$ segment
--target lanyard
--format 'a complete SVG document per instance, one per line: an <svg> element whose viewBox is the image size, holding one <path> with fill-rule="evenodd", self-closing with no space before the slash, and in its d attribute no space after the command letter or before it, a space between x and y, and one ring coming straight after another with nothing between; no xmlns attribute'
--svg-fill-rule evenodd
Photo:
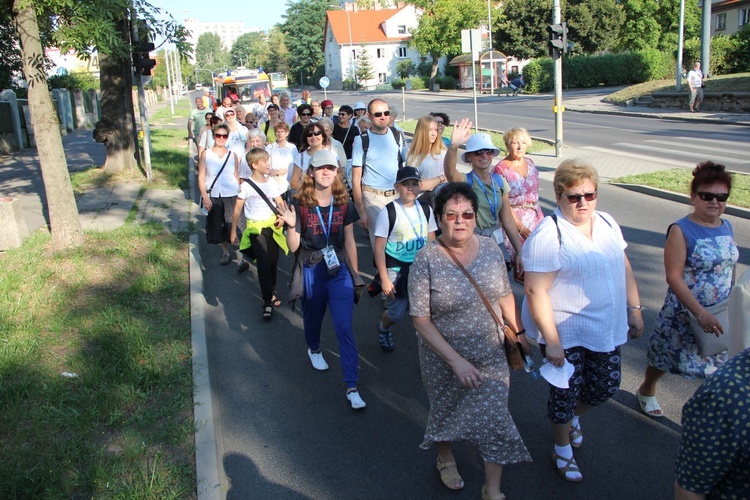
<svg viewBox="0 0 750 500"><path fill-rule="evenodd" d="M325 225L319 206L316 205L316 211L320 221L322 229L326 238L326 246L329 246L329 240L332 229L332 217L334 205L334 199L332 195L331 202L329 207L328 226Z"/></svg>
<svg viewBox="0 0 750 500"><path fill-rule="evenodd" d="M409 222L414 233L416 239L420 241L424 241L423 229L422 216L422 211L417 202L415 202L414 206L418 213L419 232L417 232L416 228L408 213L401 200L397 200L405 216Z"/></svg>
<svg viewBox="0 0 750 500"><path fill-rule="evenodd" d="M469 174L472 175L480 187L484 194L490 207L491 212L493 217L493 221L496 226L498 219L497 214L498 200L494 180L491 173L490 176L492 189L494 200L494 204L490 199L484 184L473 171Z"/></svg>

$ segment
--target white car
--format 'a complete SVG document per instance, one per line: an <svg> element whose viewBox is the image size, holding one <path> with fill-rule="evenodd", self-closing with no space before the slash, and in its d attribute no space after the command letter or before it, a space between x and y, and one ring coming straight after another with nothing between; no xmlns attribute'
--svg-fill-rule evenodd
<svg viewBox="0 0 750 500"><path fill-rule="evenodd" d="M202 90L202 84L198 83L195 86L195 90L198 91Z"/></svg>

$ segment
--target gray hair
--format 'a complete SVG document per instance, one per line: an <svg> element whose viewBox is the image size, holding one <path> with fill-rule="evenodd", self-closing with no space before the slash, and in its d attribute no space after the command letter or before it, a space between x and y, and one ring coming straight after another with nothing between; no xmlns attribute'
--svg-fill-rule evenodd
<svg viewBox="0 0 750 500"><path fill-rule="evenodd" d="M328 117L324 116L320 118L319 118L317 122L320 125L332 132L334 130L334 126L333 121Z"/></svg>
<svg viewBox="0 0 750 500"><path fill-rule="evenodd" d="M391 117L395 120L398 116L398 111L394 106L390 105L389 104L389 109Z"/></svg>
<svg viewBox="0 0 750 500"><path fill-rule="evenodd" d="M267 142L266 141L266 137L264 133L259 129L255 128L256 129L249 129L248 132L248 137L247 135L248 140L255 137L260 137L263 143Z"/></svg>

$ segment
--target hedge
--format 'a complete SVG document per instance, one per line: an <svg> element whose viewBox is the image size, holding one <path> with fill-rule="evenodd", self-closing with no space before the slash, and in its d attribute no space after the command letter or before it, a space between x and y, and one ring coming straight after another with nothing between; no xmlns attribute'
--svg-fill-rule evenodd
<svg viewBox="0 0 750 500"><path fill-rule="evenodd" d="M675 62L670 54L653 49L645 49L640 51L594 56L581 55L563 58L563 88L585 88L603 85L607 86L639 83L668 77L674 70ZM554 64L552 58L541 58L533 61L524 68L523 72L527 92L534 93L552 91L554 87Z"/></svg>

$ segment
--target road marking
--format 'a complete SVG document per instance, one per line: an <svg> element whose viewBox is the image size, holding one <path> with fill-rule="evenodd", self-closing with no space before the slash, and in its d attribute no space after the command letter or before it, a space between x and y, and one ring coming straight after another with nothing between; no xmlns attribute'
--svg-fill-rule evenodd
<svg viewBox="0 0 750 500"><path fill-rule="evenodd" d="M665 148L648 146L641 144L620 143L616 143L613 145L628 148L633 148L639 150L653 151L661 153L667 152L670 154L678 156L685 156L695 158L698 156L695 152L687 151L683 151L676 149L665 150ZM716 155L712 155L710 160L734 163L739 163L738 158Z"/></svg>
<svg viewBox="0 0 750 500"><path fill-rule="evenodd" d="M702 144L691 144L683 142L660 140L648 140L645 142L656 144L662 144L670 146L678 146L682 148L697 149L706 152L710 152L727 153L727 147L708 147ZM732 154L740 156L745 156L750 157L750 151L744 152L736 151L732 151ZM736 142L731 146L736 147ZM716 141L719 142L729 142L727 141Z"/></svg>
<svg viewBox="0 0 750 500"><path fill-rule="evenodd" d="M713 139L704 138L682 137L675 137L674 140L697 142L704 142L714 144L724 145L729 147L736 148L740 144L736 141L732 141Z"/></svg>
<svg viewBox="0 0 750 500"><path fill-rule="evenodd" d="M610 149L593 146L586 146L581 149L597 152L611 154L618 156L625 156L629 158L636 158L660 164L664 164L682 168L693 168L695 164L688 162L680 161L663 158L659 158L649 155L642 155L626 151Z"/></svg>

